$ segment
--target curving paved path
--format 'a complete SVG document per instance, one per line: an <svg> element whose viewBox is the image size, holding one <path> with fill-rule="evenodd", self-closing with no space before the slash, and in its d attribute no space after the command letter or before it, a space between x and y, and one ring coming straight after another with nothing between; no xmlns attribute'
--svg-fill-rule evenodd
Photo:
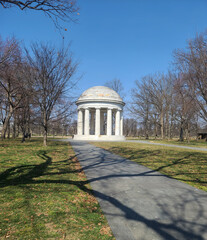
<svg viewBox="0 0 207 240"><path fill-rule="evenodd" d="M70 141L80 163L90 183L113 232L116 240L207 240L207 193L192 187L184 183L169 178L159 173L137 164L126 159L94 146L86 142Z"/></svg>

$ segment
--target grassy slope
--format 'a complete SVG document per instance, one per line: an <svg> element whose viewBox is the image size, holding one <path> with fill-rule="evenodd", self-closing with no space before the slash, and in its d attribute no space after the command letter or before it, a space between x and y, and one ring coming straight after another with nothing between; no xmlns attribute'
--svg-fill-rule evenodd
<svg viewBox="0 0 207 240"><path fill-rule="evenodd" d="M104 239L108 240L114 238L105 218L96 200L93 196L89 186L71 147L67 143L50 141L47 148L42 147L42 142L38 139L34 139L23 144L16 140L7 140L0 143L0 238L15 239L79 239L83 240L94 239Z"/></svg>
<svg viewBox="0 0 207 240"><path fill-rule="evenodd" d="M182 142L177 139L161 140L163 139L154 139L154 138L147 140L143 138L143 139L132 137L127 137L127 140L140 140L147 141L155 143L160 143L169 144L185 146L196 147L203 148L207 148L207 141L203 140L192 140L189 142L186 141L186 140Z"/></svg>
<svg viewBox="0 0 207 240"><path fill-rule="evenodd" d="M98 146L120 155L138 163L176 179L182 181L200 189L207 191L207 153L203 152L196 151L183 149L177 149L168 147L152 145L143 144L139 143L113 142L93 142L94 145Z"/></svg>

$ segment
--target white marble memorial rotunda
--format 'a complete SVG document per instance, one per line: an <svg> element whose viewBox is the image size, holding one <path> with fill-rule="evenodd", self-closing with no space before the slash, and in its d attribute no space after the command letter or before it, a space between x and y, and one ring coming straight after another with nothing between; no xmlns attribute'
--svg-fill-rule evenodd
<svg viewBox="0 0 207 240"><path fill-rule="evenodd" d="M123 108L125 104L122 99L117 92L108 87L102 86L95 86L83 92L77 101L76 104L78 108L77 134L78 135L74 135L74 140L110 140L114 141L119 140L125 140L125 137L123 135Z"/></svg>

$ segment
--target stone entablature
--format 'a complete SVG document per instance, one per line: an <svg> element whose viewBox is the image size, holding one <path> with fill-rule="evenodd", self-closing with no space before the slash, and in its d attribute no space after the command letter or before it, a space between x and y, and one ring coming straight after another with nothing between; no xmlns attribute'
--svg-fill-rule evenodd
<svg viewBox="0 0 207 240"><path fill-rule="evenodd" d="M123 135L123 108L125 104L119 95L113 90L107 87L101 86L97 86L88 89L82 94L76 103L78 108L78 112L77 133L74 137L75 140L125 140L125 137Z"/></svg>

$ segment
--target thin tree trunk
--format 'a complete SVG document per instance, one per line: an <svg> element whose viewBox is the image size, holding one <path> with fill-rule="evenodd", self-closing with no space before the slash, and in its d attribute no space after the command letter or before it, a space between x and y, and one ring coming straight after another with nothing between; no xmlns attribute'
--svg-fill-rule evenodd
<svg viewBox="0 0 207 240"><path fill-rule="evenodd" d="M190 142L189 131L190 130L186 129L186 137L188 144Z"/></svg>
<svg viewBox="0 0 207 240"><path fill-rule="evenodd" d="M43 125L44 123L43 128L43 146L47 146L47 123L46 112L44 112L44 120L43 120L44 122Z"/></svg>
<svg viewBox="0 0 207 240"><path fill-rule="evenodd" d="M146 120L145 127L145 139L149 140L147 139L149 139L149 135L148 124Z"/></svg>
<svg viewBox="0 0 207 240"><path fill-rule="evenodd" d="M167 109L166 113L166 117L165 130L165 138L166 136L169 141L170 138L170 128L169 117L169 113Z"/></svg>
<svg viewBox="0 0 207 240"><path fill-rule="evenodd" d="M12 131L12 138L14 138L15 140L16 136L16 119L14 118L13 126Z"/></svg>
<svg viewBox="0 0 207 240"><path fill-rule="evenodd" d="M163 110L160 115L160 119L161 133L161 138L164 139L164 123Z"/></svg>
<svg viewBox="0 0 207 240"><path fill-rule="evenodd" d="M13 113L9 112L8 115L5 120L3 124L2 133L1 134L1 138L2 140L5 139L8 126L10 118L11 118L12 114Z"/></svg>
<svg viewBox="0 0 207 240"><path fill-rule="evenodd" d="M22 143L25 142L25 129L22 129Z"/></svg>
<svg viewBox="0 0 207 240"><path fill-rule="evenodd" d="M186 132L187 130L186 134L187 136L186 137L189 144L190 140L190 131L189 124L188 122L187 127Z"/></svg>
<svg viewBox="0 0 207 240"><path fill-rule="evenodd" d="M7 138L10 139L10 120L9 120L7 128Z"/></svg>
<svg viewBox="0 0 207 240"><path fill-rule="evenodd" d="M174 138L173 137L173 131L175 131L175 129L173 129L173 121L171 116L170 124L169 128L170 126L170 131L169 129L170 133L170 139Z"/></svg>
<svg viewBox="0 0 207 240"><path fill-rule="evenodd" d="M169 133L168 138L169 139L171 139L171 124L169 122L168 129L168 135Z"/></svg>
<svg viewBox="0 0 207 240"><path fill-rule="evenodd" d="M19 137L20 129L19 128L19 124L17 124L17 132L16 137Z"/></svg>
<svg viewBox="0 0 207 240"><path fill-rule="evenodd" d="M154 137L156 141L157 135L157 124L155 119L154 124Z"/></svg>
<svg viewBox="0 0 207 240"><path fill-rule="evenodd" d="M180 136L179 141L184 141L184 136L182 135L184 135L183 122L181 120L180 132Z"/></svg>
<svg viewBox="0 0 207 240"><path fill-rule="evenodd" d="M47 132L46 128L44 128L43 137L43 146L47 146Z"/></svg>
<svg viewBox="0 0 207 240"><path fill-rule="evenodd" d="M27 126L28 130L27 129L28 133L28 137L30 141L31 138L31 133L30 120L30 109L29 107L28 114Z"/></svg>

